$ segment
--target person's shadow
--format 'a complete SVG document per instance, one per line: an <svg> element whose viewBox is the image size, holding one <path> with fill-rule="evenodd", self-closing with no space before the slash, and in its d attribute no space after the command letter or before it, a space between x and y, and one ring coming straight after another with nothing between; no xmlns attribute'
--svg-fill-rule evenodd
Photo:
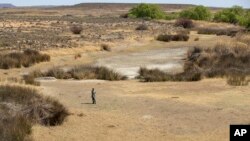
<svg viewBox="0 0 250 141"><path fill-rule="evenodd" d="M94 104L92 103L80 103L83 104Z"/></svg>

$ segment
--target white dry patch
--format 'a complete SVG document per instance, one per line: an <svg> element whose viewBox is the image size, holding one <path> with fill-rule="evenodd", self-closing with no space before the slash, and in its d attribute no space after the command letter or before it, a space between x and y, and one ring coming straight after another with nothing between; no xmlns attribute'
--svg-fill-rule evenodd
<svg viewBox="0 0 250 141"><path fill-rule="evenodd" d="M146 67L147 68L152 69L156 68L167 72L172 72L176 73L177 72L181 72L183 69L183 65L184 63L182 59L185 57L188 48L184 48L167 48L148 51L146 51L138 53L132 53L125 55L121 55L98 60L96 64L98 66L105 66L110 68L126 76L131 79L135 78L138 74L138 70L142 67Z"/></svg>
<svg viewBox="0 0 250 141"><path fill-rule="evenodd" d="M142 119L145 120L149 120L153 118L153 116L151 115L146 115L142 116Z"/></svg>

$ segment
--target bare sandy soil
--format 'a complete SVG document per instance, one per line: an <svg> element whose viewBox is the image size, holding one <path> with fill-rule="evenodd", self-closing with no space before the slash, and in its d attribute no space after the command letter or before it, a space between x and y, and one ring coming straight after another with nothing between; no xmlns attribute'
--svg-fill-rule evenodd
<svg viewBox="0 0 250 141"><path fill-rule="evenodd" d="M95 80L73 81L75 80L41 80L41 87L37 88L44 94L52 97L58 100L68 108L71 114L62 125L53 127L48 127L37 125L33 127L32 138L36 141L184 141L229 141L229 124L249 124L250 86L238 87L229 86L224 79L207 79L197 82L176 82L146 83L138 82L138 80L130 80L114 82ZM218 41L227 42L235 39L230 37L210 35L201 35L191 31L189 42L171 42L167 43L155 41L155 37L161 33L170 33L181 32L181 29L175 27L173 21L154 21L146 22L151 29L143 32L135 31L135 29L141 22L140 20L122 19L117 17L126 10L126 6L122 11L116 9L100 10L100 7L93 11L88 10L82 11L83 6L76 9L69 7L62 7L58 9L11 9L1 10L2 18L7 20L0 23L4 31L7 29L6 33L11 33L20 28L22 32L17 32L20 36L45 35L34 39L43 42L48 42L41 37L56 37L55 35L63 35L58 37L59 43L53 42L50 44L42 44L38 42L41 46L47 48L41 52L51 55L51 61L38 64L29 68L25 68L6 70L0 70L0 80L9 83L9 79L21 78L21 75L38 69L44 70L57 66L70 67L81 64L90 64L101 65L109 67L132 78L136 76L139 67L144 66L150 68L159 68L167 71L174 72L182 71L183 59L189 47L199 46L206 47L214 46ZM73 22L83 25L85 31L80 35L72 35L69 29ZM196 21L196 27L226 27L231 25L218 23L214 24ZM90 90L94 87L97 91L97 105L91 105ZM103 43L110 45L112 52L101 51L100 46ZM112 17L94 17L92 16L108 15L117 11L116 18ZM34 31L34 34L24 34L24 31ZM75 59L76 54L81 54L81 58ZM77 43L73 49L71 43ZM35 28L43 29L42 31L34 30ZM65 43L61 43L67 39L71 39ZM177 8L174 7L169 10L176 10ZM198 37L200 41L193 41ZM54 34L44 34L48 32ZM51 14L53 17L47 16Z"/></svg>
<svg viewBox="0 0 250 141"><path fill-rule="evenodd" d="M229 136L229 124L246 124L250 123L249 117L250 95L249 96L250 87L233 87L226 84L225 80L217 79L205 80L201 82L183 82L145 83L138 82L134 80L127 81L113 82L93 80L77 81L67 80L69 81L43 81L41 89L44 94L54 97L64 104L69 110L72 113L63 125L55 127L47 127L35 126L33 129L33 136L36 141L42 141L46 140L55 141L67 141L71 140L80 141L87 141L91 140L100 141L126 141L130 140L135 141L153 141L151 140L162 141L168 140L179 141L183 140L190 141L227 141ZM97 91L97 105L91 105L90 91L93 86Z"/></svg>
<svg viewBox="0 0 250 141"><path fill-rule="evenodd" d="M138 53L132 53L124 55L119 55L103 59L98 59L96 65L101 66L105 66L111 68L116 71L122 74L127 76L129 78L135 78L138 74L139 68L141 67L145 67L150 69L154 69L157 68L164 71L171 72L181 72L184 64L183 58L185 58L188 49L187 47L183 47L181 48L170 48L158 49L150 51L146 51Z"/></svg>
<svg viewBox="0 0 250 141"><path fill-rule="evenodd" d="M250 123L249 116L250 96L249 94L250 86L238 87L229 86L224 79L206 79L198 82L173 82L151 83L143 83L136 80L131 80L114 82L95 80L73 81L75 80L55 80L49 81L45 80L41 81L41 90L43 94L56 98L68 108L71 114L63 125L54 127L45 127L38 125L34 126L32 135L35 141L41 141L45 140L56 141L67 141L71 140L80 141L87 141L91 140L96 141L162 141L170 140L175 141L212 141L225 141L229 140L229 124L246 124ZM179 51L180 47L200 45L206 46L215 44L214 40L219 38L217 36L200 36L200 41L194 43L191 39L188 43L182 42L165 43L153 42L136 46L114 48L113 52L91 52L86 54L79 60L73 63L79 63L88 60L97 64L101 62L105 65L110 65L114 68L136 66L142 63L149 64L153 62L161 64L160 59L164 59L163 54L169 55L169 60L181 61L183 54ZM90 90L94 87L97 91L97 105L91 105ZM63 56L57 56L54 63L58 61L65 64L71 64L73 57L63 55L64 61L60 61ZM175 50L171 55L164 51L170 51ZM226 40L230 37L219 37L221 39ZM196 34L192 34L192 38L195 38ZM39 67L43 68L44 64ZM132 57L138 55L140 57ZM206 45L204 43L205 39Z"/></svg>

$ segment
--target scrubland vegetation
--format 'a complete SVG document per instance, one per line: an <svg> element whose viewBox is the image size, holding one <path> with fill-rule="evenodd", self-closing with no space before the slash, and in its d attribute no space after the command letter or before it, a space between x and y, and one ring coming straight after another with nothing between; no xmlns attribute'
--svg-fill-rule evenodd
<svg viewBox="0 0 250 141"><path fill-rule="evenodd" d="M76 66L68 70L64 70L63 68L57 67L52 68L45 72L42 72L38 70L36 71L31 72L29 75L24 76L24 81L25 79L26 84L38 85L40 84L35 81L35 78L40 77L54 77L58 79L74 79L78 80L87 79L97 79L113 81L125 80L128 78L110 69L105 67L101 67L84 65L79 65L81 66Z"/></svg>
<svg viewBox="0 0 250 141"><path fill-rule="evenodd" d="M24 67L29 67L37 63L50 61L50 56L46 54L42 54L37 51L28 49L21 52L13 52L5 54L0 54L0 68L3 69L20 68L23 66Z"/></svg>
<svg viewBox="0 0 250 141"><path fill-rule="evenodd" d="M223 22L235 24L238 24L247 28L250 28L250 13L248 10L244 10L242 7L238 6L234 6L231 8L224 9L214 14L207 8L203 6L198 6L191 8L180 11L182 12L176 13L165 13L165 12L161 10L161 8L155 5L149 4L140 4L129 11L128 17L136 18L153 19L164 19L169 20L181 18L182 19L202 20L207 21ZM181 21L179 21L179 24L181 24Z"/></svg>
<svg viewBox="0 0 250 141"><path fill-rule="evenodd" d="M130 10L128 16L134 18L132 17L137 18L154 19L161 19L165 18L165 14L164 11L161 10L157 5L147 4L141 4L135 7Z"/></svg>
<svg viewBox="0 0 250 141"><path fill-rule="evenodd" d="M226 43L217 44L216 46L208 48L200 47L194 47L189 50L187 54L186 61L184 65L184 72L177 74L170 74L157 69L149 70L145 68L140 69L138 78L139 78L143 81L149 82L160 81L196 81L200 80L205 77L209 78L220 77L227 78L228 84L233 85L247 85L249 81L250 71L250 52L249 43L244 41L245 36L250 36L248 35L241 35L242 41L247 44L237 43L230 43L226 44Z"/></svg>
<svg viewBox="0 0 250 141"><path fill-rule="evenodd" d="M10 85L0 85L0 111L1 115L0 120L0 141L28 141L33 140L27 135L31 134L31 128L33 124L40 124L46 126L55 126L61 124L64 120L68 114L68 112L65 107L55 100L47 97L43 97L39 92L34 89L26 87Z"/></svg>
<svg viewBox="0 0 250 141"><path fill-rule="evenodd" d="M198 6L196 7L184 10L181 12L180 13L180 17L183 18L191 19L196 20L210 20L212 15L208 8L207 8L203 6Z"/></svg>

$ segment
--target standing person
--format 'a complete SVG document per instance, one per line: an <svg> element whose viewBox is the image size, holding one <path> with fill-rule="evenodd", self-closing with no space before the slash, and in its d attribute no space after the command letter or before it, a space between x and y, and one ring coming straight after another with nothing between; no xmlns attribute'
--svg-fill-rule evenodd
<svg viewBox="0 0 250 141"><path fill-rule="evenodd" d="M96 104L96 92L94 88L92 88L91 95L92 100L92 104Z"/></svg>

